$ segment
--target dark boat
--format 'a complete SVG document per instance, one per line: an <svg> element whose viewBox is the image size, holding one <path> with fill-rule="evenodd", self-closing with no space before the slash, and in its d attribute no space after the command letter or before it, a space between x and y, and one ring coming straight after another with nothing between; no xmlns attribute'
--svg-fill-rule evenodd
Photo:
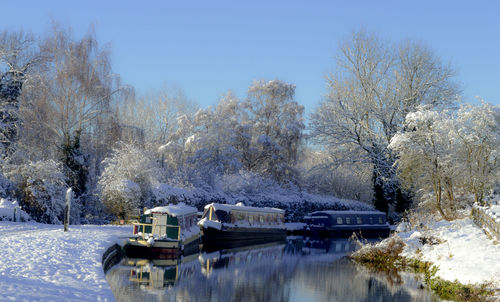
<svg viewBox="0 0 500 302"><path fill-rule="evenodd" d="M240 246L252 245L261 243L286 240L286 230L284 222L284 210L273 208L267 208L249 207L242 204L233 205L213 203L206 206L202 218L198 224L201 229L203 249L205 250L225 248L232 248Z"/></svg>
<svg viewBox="0 0 500 302"><path fill-rule="evenodd" d="M364 238L375 238L379 237L384 238L389 236L390 232L390 227L386 220L386 213L375 211L316 211L304 217L306 224L305 233L313 237L336 237L345 238L350 237L355 234Z"/></svg>

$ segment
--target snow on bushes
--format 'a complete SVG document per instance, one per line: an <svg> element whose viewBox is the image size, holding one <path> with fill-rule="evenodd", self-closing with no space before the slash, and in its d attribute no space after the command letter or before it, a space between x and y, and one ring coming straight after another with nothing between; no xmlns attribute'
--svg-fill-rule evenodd
<svg viewBox="0 0 500 302"><path fill-rule="evenodd" d="M155 176L155 167L148 153L139 148L128 144L121 144L110 156L104 160L105 169L99 179L98 184L99 194L104 205L108 212L124 219L133 209L139 206L150 206L149 202L151 198L151 191L152 183L157 182Z"/></svg>
<svg viewBox="0 0 500 302"><path fill-rule="evenodd" d="M5 175L15 184L22 209L28 213L35 221L44 223L59 224L63 221L65 198L65 193L68 187L60 164L52 160L30 162L12 167ZM72 216L79 217L78 206L75 206L72 212Z"/></svg>
<svg viewBox="0 0 500 302"><path fill-rule="evenodd" d="M27 221L31 220L30 216L24 211L20 208L17 201L16 200L12 200L1 198L0 201L0 221Z"/></svg>
<svg viewBox="0 0 500 302"><path fill-rule="evenodd" d="M307 193L293 187L289 188L284 188L271 180L255 175L252 173L246 172L233 175L225 175L217 181L219 187L217 190L209 191L198 188L180 188L171 186L167 184L160 184L153 188L153 193L156 199L153 204L156 206L174 202L184 202L201 210L205 205L213 202L218 203L234 204L241 202L248 206L281 208L285 210L286 219L290 221L298 221L303 219L303 216L310 212L324 210L373 210L372 206L358 201L344 200L329 196L321 196Z"/></svg>

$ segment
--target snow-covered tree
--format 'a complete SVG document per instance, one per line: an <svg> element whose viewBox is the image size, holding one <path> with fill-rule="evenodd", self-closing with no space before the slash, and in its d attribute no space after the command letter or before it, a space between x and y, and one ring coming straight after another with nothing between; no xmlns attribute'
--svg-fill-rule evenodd
<svg viewBox="0 0 500 302"><path fill-rule="evenodd" d="M405 121L406 130L395 135L388 147L397 152L399 157L396 163L400 175L407 185L418 188L422 199L431 194L434 198L436 207L443 217L448 217L442 201L447 201L452 211L457 201L457 194L463 195L469 193L473 194L475 201L482 203L487 191L493 188L500 172L498 147L500 143L499 123L493 106L483 103L480 107L469 104L463 104L457 112L432 110L428 107L420 107L417 111L408 114Z"/></svg>
<svg viewBox="0 0 500 302"><path fill-rule="evenodd" d="M121 140L132 143L137 142L145 145L147 150L156 151L159 146L163 145L170 140L177 130L177 117L186 114L191 114L195 112L199 109L196 104L189 100L183 91L179 89L170 89L166 87L159 91L138 97L132 96L127 98L117 106L115 110L118 114L119 119L122 130Z"/></svg>
<svg viewBox="0 0 500 302"><path fill-rule="evenodd" d="M305 149L300 158L298 168L301 172L302 187L311 193L334 196L340 198L370 202L373 196L373 191L370 180L372 171L368 166L357 163L353 163L348 165L338 165L337 159L331 158L331 154L323 150Z"/></svg>
<svg viewBox="0 0 500 302"><path fill-rule="evenodd" d="M161 176L150 154L134 145L121 143L119 147L115 149L111 155L105 159L103 163L105 167L103 172L98 181L99 194L104 206L108 212L124 219L134 209L140 207L151 206L151 189L153 184L157 183Z"/></svg>
<svg viewBox="0 0 500 302"><path fill-rule="evenodd" d="M216 176L228 173L233 173L241 168L241 158L239 146L242 140L241 135L241 119L242 111L239 100L230 92L220 100L216 106L198 110L196 113L182 115L177 119L177 132L170 137L170 142L160 147L167 170L176 167L186 169L190 181L197 185L206 184L213 187Z"/></svg>
<svg viewBox="0 0 500 302"><path fill-rule="evenodd" d="M22 209L28 213L33 219L39 222L55 224L59 224L63 221L65 200L65 193L68 187L66 183L66 179L62 169L61 164L51 160L44 161L30 162L13 166L5 175L15 184L17 189L16 196ZM72 221L79 221L79 206L75 203L72 207Z"/></svg>
<svg viewBox="0 0 500 302"><path fill-rule="evenodd" d="M456 117L453 121L453 128L450 132L451 139L456 141L459 145L455 158L459 171L458 175L462 177L461 182L464 186L466 190L474 194L475 201L483 204L485 195L494 187L495 183L500 177L500 106L495 107L482 101L482 103L479 107L471 104L463 104L457 112Z"/></svg>
<svg viewBox="0 0 500 302"><path fill-rule="evenodd" d="M397 161L397 166L399 170L399 174L408 186L415 186L420 189L423 197L429 193L434 194L435 206L444 219L449 219L443 206L443 191L448 192L448 199L453 196L454 174L453 164L455 151L454 148L456 147L450 139L448 124L449 118L446 112L440 112L428 109L428 107L421 107L418 111L409 113L406 118L405 125L408 131L398 133L392 138L389 148L397 152L399 157Z"/></svg>
<svg viewBox="0 0 500 302"><path fill-rule="evenodd" d="M112 72L109 52L99 47L95 34L91 29L80 39L74 39L70 30L62 29L55 25L52 33L40 43L42 52L47 59L45 66L40 70L36 88L37 92L33 92L35 98L30 100L33 104L32 118L41 125L52 137L49 141L55 144L54 148L59 152L58 156L64 164L64 170L77 197L85 191L86 175L84 166L90 166L92 162L86 163L90 158L85 153L99 157L103 156L107 152L100 149L111 150L113 143L109 126L113 125L111 114L111 104L118 93L122 91L118 77ZM38 108L49 115L37 114ZM97 163L104 158L98 158ZM75 144L80 145L76 149Z"/></svg>
<svg viewBox="0 0 500 302"><path fill-rule="evenodd" d="M433 107L447 106L457 93L456 85L452 82L453 70L441 62L434 54L421 44L410 42L393 45L380 40L375 36L362 32L358 32L340 46L336 72L327 76L328 94L311 116L311 134L319 142L326 146L336 159L340 160L339 164L352 162L363 163L373 168L373 184L375 191L381 191L381 200L375 200L378 209L387 211L389 204L398 200L403 204L407 203L399 184L393 164L396 158L387 147L392 137L399 131L403 130L403 122L406 115L415 110L419 105L427 104Z"/></svg>
<svg viewBox="0 0 500 302"><path fill-rule="evenodd" d="M17 142L22 122L19 112L20 105L19 98L23 89L23 86L29 78L29 73L32 68L40 59L37 51L34 37L30 34L26 34L21 31L17 32L11 32L5 31L0 33L0 151L3 156L13 153L13 143Z"/></svg>
<svg viewBox="0 0 500 302"><path fill-rule="evenodd" d="M266 81L256 81L249 87L247 100L243 103L247 113L247 118L243 120L243 126L247 125L251 138L249 147L244 149L242 153L243 164L247 170L270 175L280 182L294 181L296 177L296 171L293 167L296 163L302 140L304 125L303 116L304 107L294 101L295 91L295 86L278 80Z"/></svg>

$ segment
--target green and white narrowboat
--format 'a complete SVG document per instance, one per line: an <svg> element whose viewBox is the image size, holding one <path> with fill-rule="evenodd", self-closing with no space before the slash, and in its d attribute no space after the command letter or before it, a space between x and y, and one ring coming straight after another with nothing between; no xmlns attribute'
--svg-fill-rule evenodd
<svg viewBox="0 0 500 302"><path fill-rule="evenodd" d="M157 207L147 210L140 217L140 222L133 223L133 237L129 237L129 241L125 249L126 253L130 257L167 258L173 258L178 257L188 246L198 246L200 238L200 230L197 224L197 209L180 202L179 204Z"/></svg>

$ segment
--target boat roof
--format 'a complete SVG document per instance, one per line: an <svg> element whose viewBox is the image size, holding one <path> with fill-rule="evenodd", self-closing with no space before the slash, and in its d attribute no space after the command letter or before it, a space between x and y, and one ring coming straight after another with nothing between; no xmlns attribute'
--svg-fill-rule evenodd
<svg viewBox="0 0 500 302"><path fill-rule="evenodd" d="M235 205L227 204L212 203L205 206L205 210L213 206L215 210L221 210L227 212L235 211L252 212L269 213L284 214L285 212L284 210L275 208L263 207L254 207L246 206L241 203L239 203Z"/></svg>
<svg viewBox="0 0 500 302"><path fill-rule="evenodd" d="M161 206L146 210L144 214L146 214L146 215L155 213L166 214L176 217L177 216L184 216L190 214L197 214L197 209L193 207L189 206L182 202L181 203L175 204L170 204L166 206Z"/></svg>
<svg viewBox="0 0 500 302"><path fill-rule="evenodd" d="M324 210L326 211L316 211L309 214L312 215L318 215L318 214L322 215L326 214L327 215L385 215L385 213L384 212L376 211L358 211L352 210L344 211Z"/></svg>

